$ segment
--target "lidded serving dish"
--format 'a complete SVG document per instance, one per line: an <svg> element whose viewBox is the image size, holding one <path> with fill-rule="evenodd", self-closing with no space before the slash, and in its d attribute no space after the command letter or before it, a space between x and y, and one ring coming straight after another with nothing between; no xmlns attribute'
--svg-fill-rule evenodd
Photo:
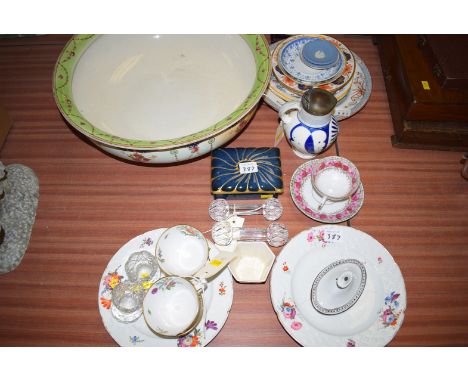
<svg viewBox="0 0 468 382"><path fill-rule="evenodd" d="M403 322L406 308L406 291L403 277L398 266L390 254L378 241L361 231L345 226L322 225L302 232L291 239L278 256L272 270L270 290L273 306L280 322L286 330L296 341L305 346L384 346L390 342L397 333Z"/></svg>
<svg viewBox="0 0 468 382"><path fill-rule="evenodd" d="M169 163L192 159L211 151L230 140L242 130L253 115L257 105L268 85L271 72L268 44L264 36L260 35L76 35L67 44L60 55L55 67L53 88L55 100L60 111L70 125L88 138L97 146L114 155L127 160L148 163Z"/></svg>

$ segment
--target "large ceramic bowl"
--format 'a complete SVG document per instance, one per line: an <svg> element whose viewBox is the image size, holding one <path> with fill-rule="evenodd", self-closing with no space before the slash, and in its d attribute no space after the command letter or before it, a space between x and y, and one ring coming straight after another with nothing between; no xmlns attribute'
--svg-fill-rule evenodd
<svg viewBox="0 0 468 382"><path fill-rule="evenodd" d="M56 102L61 113L71 125L104 150L123 159L148 163L168 163L188 160L204 154L222 145L239 133L254 114L257 105L268 85L271 72L268 44L263 35L76 35L67 44L59 57L55 68L53 88Z"/></svg>

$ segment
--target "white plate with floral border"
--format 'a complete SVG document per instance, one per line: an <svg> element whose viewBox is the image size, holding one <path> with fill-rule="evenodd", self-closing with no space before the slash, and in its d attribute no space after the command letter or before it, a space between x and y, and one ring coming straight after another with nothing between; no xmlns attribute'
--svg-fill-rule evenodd
<svg viewBox="0 0 468 382"><path fill-rule="evenodd" d="M389 252L376 240L364 232L345 226L323 225L301 232L290 240L278 256L271 272L270 291L273 306L280 322L287 332L300 344L304 346L385 346L393 339L403 323L406 306L406 293L404 279L398 266ZM337 258L359 257L360 261L364 263L368 273L373 275L380 285L370 291L371 297L365 301L358 308L359 300L354 307L342 314L347 314L347 319L361 320L361 314L355 314L358 310L367 309L370 324L353 333L337 335L324 331L319 323L314 321L297 306L293 298L292 285L296 268L300 269L299 263L304 264L305 257L317 255L321 249L326 247L333 250L334 256L330 263ZM304 285L304 288L309 288L316 276L320 273L321 269L310 269L310 285ZM368 301L372 301L379 308L374 310L368 308ZM331 316L330 320L334 320L336 316Z"/></svg>
<svg viewBox="0 0 468 382"><path fill-rule="evenodd" d="M351 87L344 98L340 100L335 108L334 114L338 121L351 117L362 109L369 99L372 89L372 82L369 70L360 57L353 52L356 62L356 70L353 78ZM291 92L279 83L275 76L272 73L269 86L263 98L267 104L275 110L278 111L281 106L287 102L300 100L300 96ZM274 48L277 43L270 45L270 50Z"/></svg>
<svg viewBox="0 0 468 382"><path fill-rule="evenodd" d="M166 228L161 228L147 232L132 239L119 249L109 262L100 280L98 299L99 311L106 329L113 339L121 346L159 346L163 347L174 346L184 347L205 346L217 335L227 320L233 300L233 283L231 274L227 268L216 277L208 283L208 287L204 295L204 299L207 309L205 324L205 338L203 338L200 326L186 336L178 338L166 338L160 337L152 332L145 323L143 316L133 323L123 323L116 321L110 312L112 288L126 277L124 265L131 253L144 250L154 253L157 240ZM210 248L210 257L215 257L218 251L214 244L208 240Z"/></svg>
<svg viewBox="0 0 468 382"><path fill-rule="evenodd" d="M299 166L295 171L291 178L290 185L290 191L292 199L298 209L307 216L312 219L324 223L340 223L349 220L357 214L363 205L364 199L364 189L362 183L354 194L348 200L337 202L327 202L320 211L318 208L321 200L314 190L311 181L312 164L315 160L311 160Z"/></svg>

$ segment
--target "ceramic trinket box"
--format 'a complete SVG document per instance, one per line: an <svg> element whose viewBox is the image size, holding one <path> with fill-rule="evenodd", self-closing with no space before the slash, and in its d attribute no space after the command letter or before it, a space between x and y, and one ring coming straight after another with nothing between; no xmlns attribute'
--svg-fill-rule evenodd
<svg viewBox="0 0 468 382"><path fill-rule="evenodd" d="M278 148L263 147L259 148L224 148L214 150L212 154L211 171L211 192L215 199L221 198L228 199L232 198L243 199L276 197L283 192L283 184L280 153Z"/></svg>

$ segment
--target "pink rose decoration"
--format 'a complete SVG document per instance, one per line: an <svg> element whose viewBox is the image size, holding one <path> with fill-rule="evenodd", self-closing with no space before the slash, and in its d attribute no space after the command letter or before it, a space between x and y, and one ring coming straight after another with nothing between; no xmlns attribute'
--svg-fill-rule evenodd
<svg viewBox="0 0 468 382"><path fill-rule="evenodd" d="M307 236L307 240L308 242L312 242L314 239L314 234L311 232L309 232Z"/></svg>
<svg viewBox="0 0 468 382"><path fill-rule="evenodd" d="M283 316L288 319L294 319L296 315L296 311L294 307L290 304L286 302L283 306L282 308Z"/></svg>
<svg viewBox="0 0 468 382"><path fill-rule="evenodd" d="M291 325L291 328L294 330L300 330L302 328L302 324L299 322L294 321Z"/></svg>

